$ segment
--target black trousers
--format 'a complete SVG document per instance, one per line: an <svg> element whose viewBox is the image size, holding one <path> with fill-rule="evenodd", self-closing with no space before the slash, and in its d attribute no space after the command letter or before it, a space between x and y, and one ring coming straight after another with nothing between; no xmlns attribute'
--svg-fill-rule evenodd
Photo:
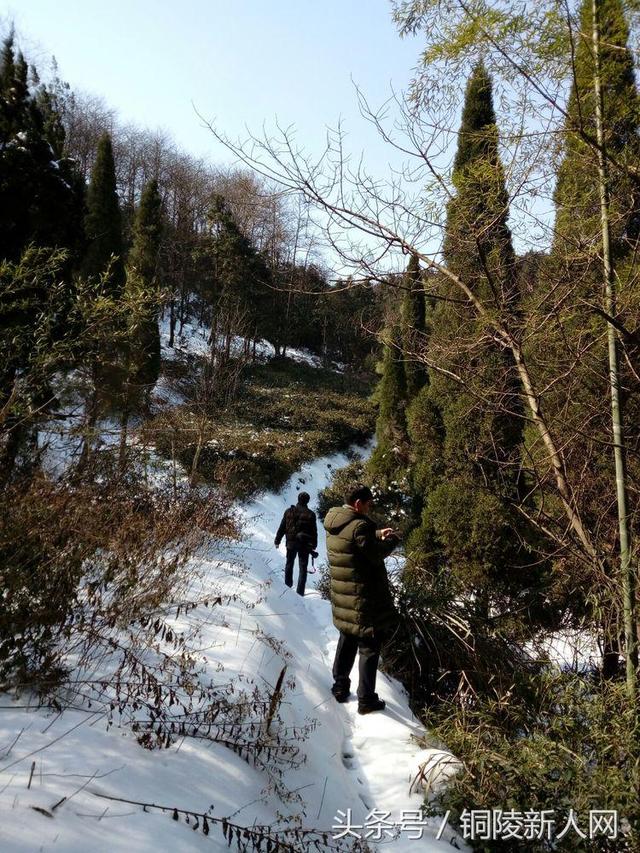
<svg viewBox="0 0 640 853"><path fill-rule="evenodd" d="M341 632L338 643L332 671L334 682L332 692L348 692L350 687L350 674L355 661L356 653L359 652L359 679L357 695L359 701L366 702L377 698L375 687L378 663L382 644L384 637L381 632L376 632L373 638L361 638Z"/></svg>
<svg viewBox="0 0 640 853"><path fill-rule="evenodd" d="M307 576L308 563L310 552L295 544L291 546L287 546L286 552L285 577L285 584L291 588L293 585L293 570L296 556L298 556L298 579L296 591L299 595L304 596Z"/></svg>

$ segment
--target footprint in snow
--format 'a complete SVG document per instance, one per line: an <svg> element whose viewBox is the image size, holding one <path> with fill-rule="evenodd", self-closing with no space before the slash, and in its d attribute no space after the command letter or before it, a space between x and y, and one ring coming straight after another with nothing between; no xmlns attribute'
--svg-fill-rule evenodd
<svg viewBox="0 0 640 853"><path fill-rule="evenodd" d="M342 754L342 762L346 769L353 769L353 754L344 752Z"/></svg>
<svg viewBox="0 0 640 853"><path fill-rule="evenodd" d="M369 812L372 810L372 806L369 804L363 795L359 793L358 795L365 807Z"/></svg>

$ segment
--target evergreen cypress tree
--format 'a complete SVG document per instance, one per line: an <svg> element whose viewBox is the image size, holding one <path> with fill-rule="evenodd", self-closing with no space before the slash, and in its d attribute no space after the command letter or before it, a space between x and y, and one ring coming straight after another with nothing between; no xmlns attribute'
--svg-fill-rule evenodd
<svg viewBox="0 0 640 853"><path fill-rule="evenodd" d="M508 224L508 196L498 146L498 134L493 103L491 80L483 64L478 62L471 74L467 87L452 178L456 193L448 205L443 253L447 266L469 285L485 304L503 307L513 299L515 258Z"/></svg>
<svg viewBox="0 0 640 853"><path fill-rule="evenodd" d="M383 353L381 368L381 376L374 397L379 406L376 428L377 443L369 462L369 468L372 474L386 484L401 477L407 473L408 455L408 442L406 418L407 388L403 344L402 327L397 320L393 319L384 332Z"/></svg>
<svg viewBox="0 0 640 853"><path fill-rule="evenodd" d="M409 261L404 282L407 289L403 300L402 313L404 347L407 354L405 365L407 400L412 400L422 387L426 384L427 378L426 366L420 362L419 357L425 345L426 339L426 304L424 284L422 274L417 256L412 255Z"/></svg>
<svg viewBox="0 0 640 853"><path fill-rule="evenodd" d="M527 345L529 360L536 365L540 385L549 389L544 402L549 416L560 426L564 437L563 458L585 526L598 530L601 541L616 543L619 534L616 504L608 498L615 485L611 429L609 356L605 321L597 312L604 303L605 285L598 155L593 145L597 135L592 0L581 1L574 59L574 79L569 98L555 193L556 219L552 252L532 296L532 305L545 309L549 319L537 335L530 336ZM607 181L608 199L607 212L612 271L618 294L616 318L627 330L630 361L637 357L637 318L640 314L640 293L636 285L638 239L640 235L640 190L636 175L640 154L640 99L637 92L632 54L628 47L629 32L621 0L598 0L596 7L600 29L599 72L603 96L602 131L609 162ZM618 375L627 447L637 446L640 439L640 387L636 370L623 361ZM604 589L600 570L588 576L580 563L562 568L577 571L584 596L576 596L576 603L588 604L590 598L610 602L611 591ZM604 674L611 675L618 669L618 625L604 625ZM626 458L630 482L640 482L640 466L634 454ZM527 433L528 452L535 458L542 451L536 437ZM613 575L616 571L605 557L605 569ZM629 518L633 537L633 515Z"/></svg>
<svg viewBox="0 0 640 853"><path fill-rule="evenodd" d="M430 489L437 484L437 474L441 465L444 434L439 410L430 387L430 370L423 365L421 385L409 401L406 412L411 462L411 490L413 498L413 516L420 519L424 506L424 500ZM424 296L424 330L420 337L421 352L428 357L436 307L435 299ZM431 287L435 286L436 276L432 276ZM414 535L414 547L418 543ZM424 549L417 547L421 554ZM423 294L425 294L423 281ZM422 541L424 545L424 535Z"/></svg>
<svg viewBox="0 0 640 853"><path fill-rule="evenodd" d="M603 124L607 151L619 165L610 169L611 226L614 258L618 259L631 252L640 233L640 194L632 171L636 169L640 152L638 129L640 122L640 101L637 91L632 54L628 47L629 31L621 0L598 0L600 26L600 58L604 96ZM574 63L575 75L569 98L563 143L564 149L555 191L556 220L554 252L574 261L584 260L584 252L580 249L590 244L600 228L600 204L597 181L593 180L597 157L590 142L584 139L580 129L593 141L596 137L594 78L595 71L592 38L592 0L581 2Z"/></svg>
<svg viewBox="0 0 640 853"><path fill-rule="evenodd" d="M13 342L0 366L0 409L10 400L17 376L21 376L17 403L5 410L5 424L11 436L4 464L9 472L21 444L26 441L31 430L31 412L43 410L54 398L47 371L31 371L28 366L36 345L37 327L48 323L50 339L54 342L67 334L64 324L71 296L71 271L82 240L83 180L71 162L63 157L62 147L53 148L48 136L47 121L59 119L53 105L45 115L37 95L29 87L29 68L22 54L16 53L12 34L3 43L0 58L0 260L9 262L7 269L29 269L36 258L55 257L57 281L54 287L49 276L34 275L33 281L22 290L19 298L7 291L0 300L0 337ZM18 326L20 330L19 343L14 333ZM56 298L46 291L52 287Z"/></svg>
<svg viewBox="0 0 640 853"><path fill-rule="evenodd" d="M617 539L615 508L606 501L610 482L603 488L603 478L612 477L611 412L603 402L610 399L608 356L604 322L597 312L604 298L601 215L596 153L579 131L581 127L592 140L596 135L595 69L592 38L592 1L582 0L575 54L575 78L570 95L555 195L556 217L553 249L532 298L542 305L549 289L553 288L553 309L542 333L529 341L530 356L537 362L543 384L553 379L546 402L549 413L561 422L566 437L564 455L582 505L584 520L588 527L610 525L610 534L601 534L609 541ZM640 293L636 285L638 239L640 235L640 193L635 171L640 160L640 100L636 86L633 58L628 46L629 32L621 0L599 0L597 7L600 29L600 70L603 93L603 128L606 150L613 159L608 173L609 223L613 273L618 284L617 318L633 334L637 335ZM623 409L629 447L640 441L640 389L635 372L623 361L621 380ZM630 475L640 479L640 468L632 454L628 458ZM555 376L545 374L548 364L553 365ZM634 340L628 342L633 357Z"/></svg>
<svg viewBox="0 0 640 853"><path fill-rule="evenodd" d="M109 271L107 285L109 297L120 299L123 295L125 283L121 213L116 188L115 167L111 139L108 133L104 133L98 143L95 161L87 194L85 225L87 244L82 266L82 274L86 277L99 278ZM96 424L104 409L112 404L121 405L123 412L123 442L126 434L126 421L128 417L130 356L127 345L123 343L123 329L116 329L118 344L111 345L105 342L90 354L92 390L85 406L86 416L86 433L78 468L81 472L87 467L92 454L92 438Z"/></svg>
<svg viewBox="0 0 640 853"><path fill-rule="evenodd" d="M133 237L133 244L128 257L129 265L136 269L146 285L151 286L154 282L158 265L158 258L163 228L162 203L157 180L153 179L146 184L142 193L134 224Z"/></svg>
<svg viewBox="0 0 640 853"><path fill-rule="evenodd" d="M157 180L153 179L145 185L135 219L133 243L128 260L130 268L135 271L143 288L151 294L155 289L163 227L162 201ZM148 317L139 330L138 339L139 352L137 360L139 365L136 377L137 381L149 386L156 382L160 372L161 360L161 346L157 312L156 308L150 308Z"/></svg>
<svg viewBox="0 0 640 853"><path fill-rule="evenodd" d="M63 158L66 138L66 134L60 109L60 100L56 92L41 84L36 91L35 100L43 118L43 129L44 135L52 150L55 157L59 160ZM56 86L62 88L65 84L56 79Z"/></svg>
<svg viewBox="0 0 640 853"><path fill-rule="evenodd" d="M521 572L525 563L517 532L520 525L509 506L517 491L522 421L518 416L519 402L512 373L512 365L468 308L458 305L459 294L443 277L439 284L442 300L434 311L428 346L432 360L461 379L461 383L441 371L429 370L428 382L419 393L409 411L409 425L413 446L420 451L414 479L425 489L421 523L408 542L411 560L432 571L447 570L457 586L475 593L480 610L486 614L490 599L524 584ZM490 77L481 63L475 67L468 82L452 178L456 193L448 204L443 256L449 269L465 281L484 304L501 312L516 309L515 258L508 226L508 198L500 156Z"/></svg>
<svg viewBox="0 0 640 853"><path fill-rule="evenodd" d="M65 334L66 301L71 295L70 274L75 251L82 239L81 219L83 200L83 181L70 162L63 159L61 148L53 150L48 138L46 118L38 99L29 86L29 67L21 53L16 53L13 34L3 41L0 59L0 261L13 262L17 268L29 268L34 257L56 256L56 272L63 287L56 286L56 308L50 315L46 309L52 304L51 295L42 289L51 286L49 276L34 276L34 283L24 289L20 298L10 292L0 292L0 302L4 303L0 312L0 337L12 342L0 367L0 408L9 400L16 376L21 375L23 398L29 398L35 410L54 396L42 374L36 387L36 373L27 369L35 342L36 328L46 315L52 341ZM29 420L24 414L9 410L4 412L8 423L12 423L12 444L16 448L29 429ZM52 109L47 114L53 119L56 112ZM18 327L20 344L15 336ZM7 289L7 277L2 286Z"/></svg>
<svg viewBox="0 0 640 853"><path fill-rule="evenodd" d="M15 76L14 47L14 35L13 32L3 41L2 50L0 54L0 85L4 93L6 93Z"/></svg>
<svg viewBox="0 0 640 853"><path fill-rule="evenodd" d="M83 181L73 164L63 157L64 134L53 104L43 107L41 93L44 87L34 94L28 86L29 68L22 54L16 55L12 35L4 41L0 61L0 258L17 261L30 242L40 246L65 248L71 251L70 264L82 241ZM58 123L58 146L52 147L49 129L54 122Z"/></svg>
<svg viewBox="0 0 640 853"><path fill-rule="evenodd" d="M123 259L123 248L121 215L116 186L115 167L111 139L108 133L104 133L99 141L87 197L87 211L85 221L85 227L88 243L83 264L83 273L88 276L101 276L111 264L110 284L112 291L116 295L122 291L125 278ZM116 259L111 263L112 255Z"/></svg>
<svg viewBox="0 0 640 853"><path fill-rule="evenodd" d="M218 317L224 318L225 328L219 330L229 339L232 332L250 338L264 337L271 342L278 353L281 345L281 321L276 301L277 292L270 288L271 272L265 261L238 226L223 196L217 195L213 198L209 216L214 232L213 252L216 286L216 293L214 297L214 327ZM237 326L233 329L228 325L232 320Z"/></svg>

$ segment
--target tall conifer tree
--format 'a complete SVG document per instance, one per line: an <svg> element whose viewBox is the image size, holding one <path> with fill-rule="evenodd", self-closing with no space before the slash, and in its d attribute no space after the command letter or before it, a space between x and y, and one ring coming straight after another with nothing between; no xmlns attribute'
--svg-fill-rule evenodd
<svg viewBox="0 0 640 853"><path fill-rule="evenodd" d="M108 285L108 295L117 299L122 296L126 279L123 258L122 220L116 187L115 167L111 139L109 133L104 133L98 143L95 161L87 194L87 209L85 219L87 245L81 270L84 276L98 278L109 271ZM91 392L86 404L86 431L79 463L79 470L85 470L92 455L92 443L96 425L104 406L124 398L125 421L128 404L128 369L122 370L122 351L122 342L118 347L109 345L91 354ZM128 354L123 357L128 361Z"/></svg>
<svg viewBox="0 0 640 853"><path fill-rule="evenodd" d="M391 319L384 333L381 375L375 394L379 407L376 429L377 444L369 463L370 471L384 482L396 479L404 473L408 462L408 441L406 419L407 383L403 345L403 328L396 318Z"/></svg>
<svg viewBox="0 0 640 853"><path fill-rule="evenodd" d="M598 66L594 46L593 0L582 0L575 37L574 76L568 104L562 152L555 193L556 215L553 250L533 298L540 302L551 287L555 303L543 332L528 345L539 366L540 378L550 388L545 405L565 435L564 459L587 527L598 530L602 540L612 543L610 552L615 553L620 534L619 505L609 499L613 485L640 478L640 468L633 454L624 459L624 446L636 446L640 440L640 384L632 361L637 360L640 296L636 283L637 250L640 233L640 187L636 175L640 154L640 107L631 52L628 47L629 31L621 0L599 0L595 5L599 27ZM613 313L606 299L607 283L617 291L613 312L618 330L610 330L615 353L619 330L630 358L612 373L611 351L607 339L607 322L600 312ZM618 670L620 626L613 619L607 624L598 616L604 636L604 673L609 676ZM602 604L612 596L598 567L585 584L584 568L578 565L583 591ZM611 412L607 404L615 382L617 425L622 426L621 465L613 465ZM598 131L606 154L606 176L599 171ZM596 77L602 93L600 124L597 120ZM614 577L618 570L608 556L604 558L605 571ZM625 539L633 535L633 515L625 518ZM605 188L606 244L603 234L603 180ZM553 364L555 376L545 375L545 365ZM536 441L531 440L531 452L536 453Z"/></svg>
<svg viewBox="0 0 640 853"><path fill-rule="evenodd" d="M519 525L508 505L516 493L522 422L518 415L519 400L514 388L511 363L466 306L459 306L459 293L442 278L440 284L441 301L435 309L429 343L435 362L461 380L454 379L444 371L429 370L429 382L420 393L410 411L410 426L413 442L429 460L419 465L415 476L425 489L422 523L409 542L412 558L434 571L445 567L465 588L475 592L482 613L488 607L490 593L520 586L523 561L515 528ZM467 283L489 310L516 310L515 258L508 226L508 198L500 156L490 77L481 63L474 68L467 87L453 172L454 195L448 205L443 257L449 269Z"/></svg>
<svg viewBox="0 0 640 853"><path fill-rule="evenodd" d="M157 180L153 179L145 185L135 219L133 243L128 260L129 266L139 278L140 285L151 294L155 288L163 229L163 220L162 203ZM139 330L138 341L139 351L137 360L139 364L136 380L146 385L153 385L159 376L161 357L161 350L157 311L150 308L149 315Z"/></svg>
<svg viewBox="0 0 640 853"><path fill-rule="evenodd" d="M634 174L640 155L640 139L637 132L640 122L640 102L636 85L633 57L628 47L629 31L621 0L598 0L600 26L600 61L604 99L603 127L608 155L615 160L609 174L613 258L619 260L632 251L640 232L640 195ZM569 99L563 139L564 149L555 191L556 215L556 234L554 252L574 261L585 260L584 246L589 245L600 230L600 203L597 181L593 178L598 165L593 143L596 139L596 100L594 90L594 57L592 39L592 0L582 0L579 13L579 26L575 38L574 78Z"/></svg>
<svg viewBox="0 0 640 853"><path fill-rule="evenodd" d="M227 350L232 333L241 334L248 338L264 337L273 344L277 354L282 343L280 331L281 321L278 309L277 290L270 288L271 271L264 259L238 225L223 196L217 195L213 198L209 216L214 232L213 250L216 290L214 297L214 328L219 315L223 319L225 328L219 330L227 337ZM233 321L239 327L232 329L229 324Z"/></svg>
<svg viewBox="0 0 640 853"><path fill-rule="evenodd" d="M22 54L16 54L13 37L9 36L4 42L0 58L0 258L17 261L30 242L40 246L56 247L71 250L70 265L82 241L83 182L73 163L63 157L64 132L54 104L45 102L47 89L42 86L36 94L28 86L29 68ZM57 144L53 147L51 129L57 123Z"/></svg>
<svg viewBox="0 0 640 853"><path fill-rule="evenodd" d="M115 166L111 139L109 133L104 133L99 141L87 197L87 212L85 222L85 227L88 243L83 265L84 275L101 276L112 263L110 280L112 291L116 294L122 291L125 278L123 258L122 220L116 186ZM112 256L116 259L111 263Z"/></svg>
<svg viewBox="0 0 640 853"><path fill-rule="evenodd" d="M157 180L152 178L144 187L136 215L133 232L133 244L129 254L129 265L135 268L147 286L153 285L158 265L158 258L163 228L162 203Z"/></svg>
<svg viewBox="0 0 640 853"><path fill-rule="evenodd" d="M455 193L448 206L444 246L444 256L447 266L471 287L477 297L489 304L494 302L502 307L513 299L515 257L507 221L509 212L508 197L498 146L498 137L490 77L482 63L477 63L468 82L452 175Z"/></svg>
<svg viewBox="0 0 640 853"><path fill-rule="evenodd" d="M64 132L54 104L44 107L40 95L47 90L42 86L37 94L29 84L29 67L21 53L16 52L12 34L3 43L0 58L0 261L14 262L6 268L20 270L40 267L46 254L50 253L59 280L66 283L65 289L54 288L55 300L51 291L53 284L49 275L17 276L22 292L6 292L0 300L0 336L11 344L0 359L0 409L12 399L12 391L17 390L16 377L21 376L16 403L5 410L5 424L9 438L2 466L10 472L20 446L31 431L31 411L43 411L54 399L47 371L30 370L29 365L36 349L35 331L48 323L52 342L66 335L64 324L72 292L71 271L82 241L83 181L73 162L63 157ZM49 132L50 122L59 126L57 147L52 146ZM57 249L64 249L67 253L63 260ZM12 277L5 271L5 287Z"/></svg>
<svg viewBox="0 0 640 853"><path fill-rule="evenodd" d="M425 345L426 325L426 303L423 277L417 256L411 255L405 276L405 293L403 301L402 312L404 346L407 356L405 367L407 394L408 401L412 400L427 381L427 375L426 368L420 360L420 355Z"/></svg>

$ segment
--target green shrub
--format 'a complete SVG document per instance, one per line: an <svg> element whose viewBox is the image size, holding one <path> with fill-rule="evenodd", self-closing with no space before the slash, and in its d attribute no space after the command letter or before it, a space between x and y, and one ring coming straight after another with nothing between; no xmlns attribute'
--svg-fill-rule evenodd
<svg viewBox="0 0 640 853"><path fill-rule="evenodd" d="M368 461L356 460L334 473L331 484L319 494L318 505L320 516L323 517L331 506L343 504L348 486L354 482L363 482L371 487L375 501L372 516L381 525L392 526L401 532L403 539L415 522L412 509L413 505L411 497L405 491L405 484L396 481L380 483L372 472Z"/></svg>
<svg viewBox="0 0 640 853"><path fill-rule="evenodd" d="M599 680L596 676L546 670L530 676L510 690L470 698L466 702L452 701L428 710L425 720L431 734L443 742L465 764L465 768L431 804L435 811L450 810L454 824L465 809L534 810L553 810L555 835L564 828L570 808L574 810L580 829L588 834L589 810L617 810L621 831L616 841L599 836L583 840L571 829L562 840L497 840L470 842L474 848L486 852L527 850L626 851L638 850L640 805L632 780L638 748L629 713L624 683Z"/></svg>
<svg viewBox="0 0 640 853"><path fill-rule="evenodd" d="M317 568L318 576L316 580L315 586L321 597L326 600L330 600L330 584L331 580L329 567L328 563L319 564Z"/></svg>
<svg viewBox="0 0 640 853"><path fill-rule="evenodd" d="M322 519L330 507L344 504L345 494L348 485L352 482L364 480L365 476L365 465L362 460L355 460L348 465L335 471L330 484L318 494L318 513Z"/></svg>

